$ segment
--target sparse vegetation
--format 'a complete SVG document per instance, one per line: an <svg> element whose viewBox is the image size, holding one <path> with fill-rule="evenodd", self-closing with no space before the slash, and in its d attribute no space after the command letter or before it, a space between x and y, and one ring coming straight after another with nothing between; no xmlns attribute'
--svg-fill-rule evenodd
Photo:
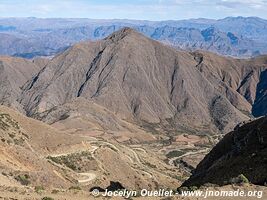
<svg viewBox="0 0 267 200"><path fill-rule="evenodd" d="M186 178L182 176L178 175L174 175L176 176L171 176L174 178L180 181L184 181Z"/></svg>
<svg viewBox="0 0 267 200"><path fill-rule="evenodd" d="M2 172L2 175L8 177L8 174L4 172Z"/></svg>
<svg viewBox="0 0 267 200"><path fill-rule="evenodd" d="M42 200L55 200L51 197L43 197Z"/></svg>
<svg viewBox="0 0 267 200"><path fill-rule="evenodd" d="M53 189L51 193L54 194L56 194L60 192L59 190L55 189Z"/></svg>
<svg viewBox="0 0 267 200"><path fill-rule="evenodd" d="M157 135L155 134L159 134L159 131L156 129L159 128L159 124L154 123L150 123L146 121L143 121L142 119L141 124L142 124L141 127L145 130L151 133Z"/></svg>
<svg viewBox="0 0 267 200"><path fill-rule="evenodd" d="M198 187L197 186L191 186L188 188L190 191L194 191L198 190Z"/></svg>
<svg viewBox="0 0 267 200"><path fill-rule="evenodd" d="M151 168L157 168L157 166L148 162L145 162L144 164Z"/></svg>
<svg viewBox="0 0 267 200"><path fill-rule="evenodd" d="M9 128L14 127L12 128L18 129L20 128L18 124L18 122L14 121L10 115L5 113L1 113L0 116L0 129L5 130L5 131Z"/></svg>
<svg viewBox="0 0 267 200"><path fill-rule="evenodd" d="M29 136L26 134L22 132L21 134L26 138L29 139Z"/></svg>
<svg viewBox="0 0 267 200"><path fill-rule="evenodd" d="M82 151L84 152L75 153L67 155L54 157L50 156L49 156L46 158L58 164L64 165L69 168L73 170L78 172L82 171L83 167L86 166L88 167L88 161L92 161L93 159L90 152L86 151Z"/></svg>
<svg viewBox="0 0 267 200"><path fill-rule="evenodd" d="M249 181L247 177L242 174L240 174L240 175L236 177L231 179L230 182L232 184L244 184L249 183Z"/></svg>
<svg viewBox="0 0 267 200"><path fill-rule="evenodd" d="M175 151L170 151L169 154L168 152L166 156L169 158L173 158L178 157L184 154L184 152L179 150L173 150Z"/></svg>
<svg viewBox="0 0 267 200"><path fill-rule="evenodd" d="M189 188L184 186L185 187L179 187L177 190L179 194L181 194L183 190L184 191L189 191Z"/></svg>
<svg viewBox="0 0 267 200"><path fill-rule="evenodd" d="M25 175L19 175L14 178L23 185L30 185L30 183L31 183L29 179L30 179L29 175L27 174L23 174Z"/></svg>
<svg viewBox="0 0 267 200"><path fill-rule="evenodd" d="M17 122L8 114L2 113L0 113L0 129L4 131L6 133L1 135L1 140L2 142L6 142L8 144L13 144L20 145L22 146L25 140L24 137L28 138L26 134L21 131L19 126Z"/></svg>
<svg viewBox="0 0 267 200"><path fill-rule="evenodd" d="M78 186L72 186L68 189L71 190L83 190Z"/></svg>
<svg viewBox="0 0 267 200"><path fill-rule="evenodd" d="M8 137L14 138L16 136L14 135L16 134L12 133L7 134L10 136Z"/></svg>
<svg viewBox="0 0 267 200"><path fill-rule="evenodd" d="M18 192L18 188L16 187L12 187L14 188L8 188L8 191L14 193Z"/></svg>
<svg viewBox="0 0 267 200"><path fill-rule="evenodd" d="M43 191L45 190L43 186L35 186L35 192L39 194Z"/></svg>
<svg viewBox="0 0 267 200"><path fill-rule="evenodd" d="M8 115L9 117L9 115L2 113L0 115L0 129L1 129L5 131L11 126L6 122L5 118L6 119Z"/></svg>
<svg viewBox="0 0 267 200"><path fill-rule="evenodd" d="M177 189L178 193L181 194L183 190L184 191L194 191L198 190L198 187L196 186L188 186L190 187L183 186L185 187L181 187Z"/></svg>
<svg viewBox="0 0 267 200"><path fill-rule="evenodd" d="M25 140L21 137L18 139L14 139L14 143L17 145L23 145L23 144Z"/></svg>
<svg viewBox="0 0 267 200"><path fill-rule="evenodd" d="M65 119L69 118L69 114L68 113L64 113L64 114L60 116L59 121L61 120L65 120Z"/></svg>

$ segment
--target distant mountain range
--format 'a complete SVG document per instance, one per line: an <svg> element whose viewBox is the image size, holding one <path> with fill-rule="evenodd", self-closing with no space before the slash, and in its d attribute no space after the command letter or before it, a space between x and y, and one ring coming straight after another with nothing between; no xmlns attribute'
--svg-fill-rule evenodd
<svg viewBox="0 0 267 200"><path fill-rule="evenodd" d="M172 21L162 21L156 22L152 21L130 20L104 20L82 19L50 19L28 18L0 18L0 54L9 55L13 55L27 58L31 58L37 56L46 56L53 55L65 49L75 43L86 40L95 40L102 39L112 33L126 26L134 29L142 33L151 38L172 46L179 49L194 50L202 49L217 53L222 55L240 57L249 57L267 53L267 20L255 17L228 17L220 20L202 19L196 19Z"/></svg>

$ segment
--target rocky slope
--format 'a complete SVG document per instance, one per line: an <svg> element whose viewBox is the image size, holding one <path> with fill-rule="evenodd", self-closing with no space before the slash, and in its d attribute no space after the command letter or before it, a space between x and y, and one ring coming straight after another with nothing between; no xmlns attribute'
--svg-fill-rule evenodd
<svg viewBox="0 0 267 200"><path fill-rule="evenodd" d="M107 108L124 119L132 121L154 123L162 123L167 120L168 122L172 121L176 129L185 129L189 126L198 129L205 129L212 132L217 130L224 131L230 130L237 123L246 119L251 109L251 105L246 98L254 98L254 89L257 83L257 76L266 65L256 61L246 61L220 57L212 54L198 53L192 54L175 50L149 39L129 28L124 28L101 41L95 42L85 42L75 45L53 59L24 87L21 102L29 115L46 111L56 106L61 105L78 97L83 97L94 101L98 104ZM251 63L255 72L251 72Z"/></svg>
<svg viewBox="0 0 267 200"><path fill-rule="evenodd" d="M266 107L267 97L267 73L266 69L260 74L259 81L259 82L257 86L257 90L256 94L253 108L252 112L254 116L258 117L261 116L266 115L267 111L267 105Z"/></svg>
<svg viewBox="0 0 267 200"><path fill-rule="evenodd" d="M71 184L61 180L59 176L55 175L53 170L57 169L44 158L52 152L59 152L76 144L80 144L83 140L81 138L72 136L56 130L56 129L36 120L30 119L15 111L6 107L2 106L0 108L0 170L2 175L0 179L1 181L5 180L1 185L13 186L28 185L36 186L37 185L42 185L45 187L67 187Z"/></svg>
<svg viewBox="0 0 267 200"><path fill-rule="evenodd" d="M35 114L33 117L40 120L50 124L60 130L71 133L76 134L96 136L101 136L114 137L118 141L132 143L140 143L147 142L156 141L156 137L149 132L144 131L140 126L130 123L122 119L114 113L110 111L106 108L94 102L84 98L80 97L72 101L62 105L54 107L51 109L44 112Z"/></svg>
<svg viewBox="0 0 267 200"><path fill-rule="evenodd" d="M138 190L145 188L153 190L159 187L169 187L180 184L181 180L176 179L177 174L184 177L184 170L167 165L164 161L165 157L159 152L156 153L148 149L137 150L132 147L123 145L112 138L103 136L99 137L83 133L71 134L71 131L60 131L54 127L44 123L27 117L7 107L0 106L0 188L4 187L22 189L27 189L36 191L41 193L43 192L38 190L55 190L67 191L71 186L75 188L81 188L87 191L90 188L96 186L107 187L111 181L120 182L124 187L134 190Z"/></svg>
<svg viewBox="0 0 267 200"><path fill-rule="evenodd" d="M18 98L22 91L21 90L23 85L40 70L44 63L40 59L36 60L36 62L20 58L9 57L5 56L0 56L0 100L1 104L7 105L10 106L15 107L21 111L23 111L23 110L17 101Z"/></svg>
<svg viewBox="0 0 267 200"><path fill-rule="evenodd" d="M193 173L193 174L182 186L199 186L208 183L212 183L222 185L232 183L239 175L243 174L252 184L262 185L266 184L267 180L267 120L266 116L244 125L238 125L235 130L227 134L206 156L199 164Z"/></svg>
<svg viewBox="0 0 267 200"><path fill-rule="evenodd" d="M263 84L264 84L264 77L267 66L266 64L267 58L266 56L262 56L251 59L234 59L222 57L210 53L204 52L197 52L193 54L195 59L199 61L197 67L205 77L215 85L219 84L219 89L228 99L233 105L244 112L248 114L246 110L249 110L249 113L255 114L254 110L257 110L257 108L260 104L264 106L264 101L259 101L260 97L266 94L266 89ZM239 95L239 94L246 99L246 102L243 102ZM264 115L265 112L263 108L261 115ZM260 116L259 114L254 116Z"/></svg>

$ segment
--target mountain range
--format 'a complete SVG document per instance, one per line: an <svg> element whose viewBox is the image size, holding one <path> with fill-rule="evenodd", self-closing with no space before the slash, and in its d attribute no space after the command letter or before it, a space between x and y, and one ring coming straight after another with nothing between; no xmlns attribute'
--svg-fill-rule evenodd
<svg viewBox="0 0 267 200"><path fill-rule="evenodd" d="M31 61L11 57L1 59L3 74L1 86L3 92L2 102L6 105L12 105L30 116L37 115L65 104L80 97L91 100L113 112L129 122L140 124L144 123L155 124L169 124L172 128L181 130L194 129L199 131L218 132L228 132L238 123L247 119L253 114L257 116L264 115L266 111L265 103L266 91L264 78L266 69L266 56L245 60L221 57L211 53L203 52L196 52L192 53L173 49L161 43L152 40L129 28L123 28L102 40L94 42L84 42L76 44L52 59L35 59ZM20 67L20 72L9 73L10 67L15 68L18 59L32 67L27 78L20 76L30 69ZM21 88L22 83L11 81L12 77L26 83Z"/></svg>
<svg viewBox="0 0 267 200"><path fill-rule="evenodd" d="M132 28L125 27L105 37L106 32L116 30L116 27L105 29L97 28L97 41L81 41L67 48L50 57L38 57L27 59L14 56L0 56L0 106L0 194L11 188L19 188L20 192L15 192L14 198L23 199L20 195L34 196L26 186L38 193L42 185L44 191L58 198L52 191L60 189L60 192L73 195L72 189L87 191L93 188L112 188L118 185L129 190L169 188L181 186L192 187L211 183L222 186L231 182L226 182L240 175L246 176L252 184L262 185L266 184L266 117L261 117L267 113L266 98L267 92L266 81L267 59L266 55L245 59L221 56L214 53L201 50L187 51L171 46L165 42L154 40ZM54 19L44 20L28 18L26 21L33 23L31 28L36 29L35 21L39 20L45 30L53 21L53 26L65 29L68 24L79 24L79 20L61 21ZM216 28L205 27L200 33L207 40L214 40L210 36L215 32L225 38L224 33ZM24 19L9 19L0 28L16 32L16 22ZM71 32L66 32L66 37L48 38L46 42L55 40L59 42L68 40L68 33L74 33L81 38L74 28ZM199 22L199 27L215 21L201 19L193 20L191 26ZM174 23L170 21L164 29L158 29L161 35L165 35L165 28ZM230 39L235 43L236 39L233 35L227 34ZM153 26L153 22L142 22L149 26ZM21 22L20 29L27 28ZM189 28L194 32L196 28Z"/></svg>
<svg viewBox="0 0 267 200"><path fill-rule="evenodd" d="M86 40L95 40L102 39L112 33L126 26L134 29L153 39L160 41L179 49L194 50L206 50L223 55L238 57L253 57L267 52L266 44L267 34L267 21L263 19L254 17L229 17L221 20L198 19L171 21L161 21L157 22L153 21L129 20L104 20L82 19L50 19L28 18L4 18L0 19L0 34L1 38L0 45L0 54L20 56L26 58L30 58L38 56L46 56L53 55L64 50L75 43Z"/></svg>

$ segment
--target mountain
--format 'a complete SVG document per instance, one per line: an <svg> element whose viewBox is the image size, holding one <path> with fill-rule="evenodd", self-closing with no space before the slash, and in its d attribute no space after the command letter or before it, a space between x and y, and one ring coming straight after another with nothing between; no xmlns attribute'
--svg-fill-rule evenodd
<svg viewBox="0 0 267 200"><path fill-rule="evenodd" d="M22 86L41 69L42 66L41 61L43 59L37 59L36 61L19 58L4 56L0 56L0 99L1 105L5 105L15 107L21 111L23 111L23 110L20 106L17 100L22 91Z"/></svg>
<svg viewBox="0 0 267 200"><path fill-rule="evenodd" d="M53 55L67 48L67 43L61 44L63 43L59 43L62 45L57 45L57 42L55 42L56 38L55 37L53 41L50 42L54 42L52 46L47 45L48 39L39 40L38 38L34 38L26 36L22 36L20 35L18 36L15 34L0 33L1 40L0 43L0 55L10 55L18 57L28 58L32 58L40 56L48 56Z"/></svg>
<svg viewBox="0 0 267 200"><path fill-rule="evenodd" d="M225 33L214 27L210 27L206 29L201 30L193 28L176 28L167 26L163 26L165 27L156 28L154 32L151 36L151 38L164 42L178 48L190 50L196 50L201 49L206 50L220 54L224 55L239 56L254 56L260 54L261 50L254 50L256 49L260 49L254 41L243 38L230 32Z"/></svg>
<svg viewBox="0 0 267 200"><path fill-rule="evenodd" d="M267 33L266 29L267 25L267 21L263 19L252 17L229 17L227 18L218 20L204 19L197 19L173 21L165 21L157 22L153 21L131 20L105 20L83 19L50 19L28 18L4 18L0 19L0 32L2 39L0 45L2 51L1 54L18 56L28 58L39 56L48 56L53 55L64 50L75 43L87 40L96 40L101 39L124 27L130 27L144 34L149 37L163 42L175 47L190 50L206 50L217 53L222 55L240 57L252 57L261 54L267 53L266 44Z"/></svg>
<svg viewBox="0 0 267 200"><path fill-rule="evenodd" d="M211 183L219 185L231 184L234 180L243 175L252 183L258 185L264 185L267 181L267 120L266 116L243 125L238 125L235 130L229 133L207 154L194 171L192 176L182 185L185 186L199 186L207 183Z"/></svg>
<svg viewBox="0 0 267 200"><path fill-rule="evenodd" d="M131 27L137 31L142 33L151 38L162 42L170 45L174 47L189 50L196 50L201 49L206 50L220 54L225 55L244 57L255 56L260 54L260 52L265 52L264 45L258 43L253 41L253 40L242 37L231 32L223 32L216 28L212 26L202 30L194 28L182 27L174 27L165 25L161 27L155 27L144 25L131 25ZM58 38L65 38L70 43L81 41L87 39L95 40L103 38L124 27L117 25L111 25L109 26L100 26L96 28L93 28L89 26L72 28L70 29L56 30L49 34L48 38L54 38L58 35L56 42L61 40Z"/></svg>
<svg viewBox="0 0 267 200"><path fill-rule="evenodd" d="M197 130L204 130L210 132L218 130L225 132L229 131L237 123L246 119L251 111L256 91L259 75L266 66L261 60L241 60L221 57L207 53L190 53L176 50L152 40L129 28L125 28L114 33L103 40L95 42L83 42L75 45L53 59L35 76L24 87L21 102L29 116L44 112L80 97L91 100L117 114L123 119L137 123L172 124L173 128L182 130L194 127Z"/></svg>
<svg viewBox="0 0 267 200"><path fill-rule="evenodd" d="M0 54L3 55L12 55L21 53L30 52L36 51L33 43L32 43L25 38L21 38L14 35L9 34L5 33L0 33L1 40L0 43Z"/></svg>
<svg viewBox="0 0 267 200"><path fill-rule="evenodd" d="M216 21L215 26L219 28L220 30L225 31L233 32L239 35L241 35L245 37L250 39L254 39L260 41L266 40L267 36L267 28L266 23L267 25L267 21L266 19L262 19L258 17L244 17L238 16L240 17L227 17L223 19L219 20Z"/></svg>
<svg viewBox="0 0 267 200"><path fill-rule="evenodd" d="M4 26L0 25L0 31L4 31L2 32L7 31L13 31L17 29L13 26Z"/></svg>

